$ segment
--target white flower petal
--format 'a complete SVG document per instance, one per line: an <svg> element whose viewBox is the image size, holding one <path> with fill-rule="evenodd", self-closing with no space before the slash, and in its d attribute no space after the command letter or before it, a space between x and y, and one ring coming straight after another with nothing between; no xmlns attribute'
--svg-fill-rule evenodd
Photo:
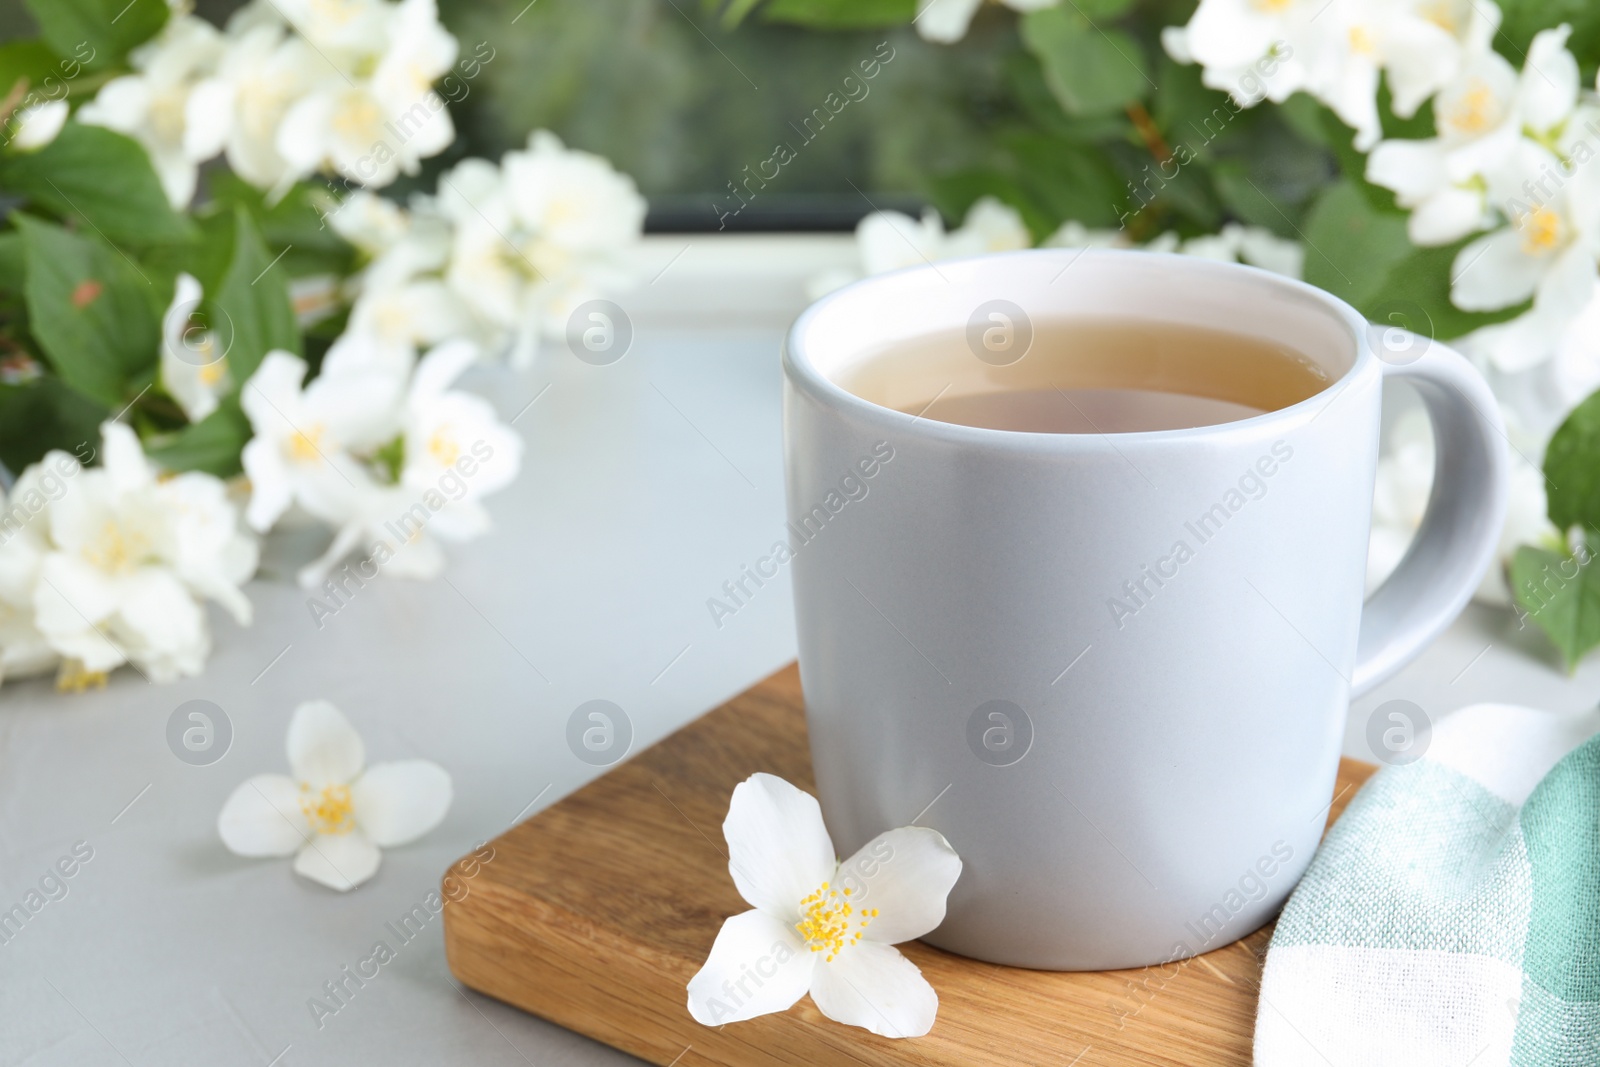
<svg viewBox="0 0 1600 1067"><path fill-rule="evenodd" d="M301 385L307 370L306 362L281 349L268 352L241 392L240 402L256 433L275 435L294 432L289 420L299 405Z"/></svg>
<svg viewBox="0 0 1600 1067"><path fill-rule="evenodd" d="M421 758L377 764L367 769L351 786L352 805L358 824L372 842L383 847L394 847L417 839L437 826L444 818L451 804L453 794L451 776L438 764Z"/></svg>
<svg viewBox="0 0 1600 1067"><path fill-rule="evenodd" d="M88 630L115 611L119 603L119 590L109 577L77 556L56 552L48 555L41 564L39 585L35 589L33 598L37 625L47 636Z"/></svg>
<svg viewBox="0 0 1600 1067"><path fill-rule="evenodd" d="M218 818L218 831L225 845L236 854L252 857L288 856L296 852L312 835L311 828L300 806L298 784L284 775L264 774L252 777L237 787L226 801Z"/></svg>
<svg viewBox="0 0 1600 1067"><path fill-rule="evenodd" d="M760 910L752 910L727 918L719 931L704 965L688 983L688 1009L693 1019L707 1026L717 1026L786 1010L804 996L812 982L819 955L809 952L792 927Z"/></svg>
<svg viewBox="0 0 1600 1067"><path fill-rule="evenodd" d="M1479 190L1457 186L1445 186L1418 204L1408 220L1408 234L1415 244L1425 247L1437 246L1451 243L1479 229L1485 224L1486 216L1483 193Z"/></svg>
<svg viewBox="0 0 1600 1067"><path fill-rule="evenodd" d="M119 613L123 626L137 635L141 647L158 654L176 654L208 644L204 611L172 571L164 567L143 567L125 579Z"/></svg>
<svg viewBox="0 0 1600 1067"><path fill-rule="evenodd" d="M735 786L723 830L729 850L731 875L741 896L752 905L788 922L798 921L800 900L834 877L837 859L816 799L779 777L759 772Z"/></svg>
<svg viewBox="0 0 1600 1067"><path fill-rule="evenodd" d="M350 890L370 879L381 863L381 851L359 831L343 834L317 834L300 849L293 864L294 871L304 877L341 892Z"/></svg>
<svg viewBox="0 0 1600 1067"><path fill-rule="evenodd" d="M150 88L146 78L136 75L126 75L109 80L99 91L94 99L79 109L79 120L89 124L104 126L125 133L133 132L143 123L150 104Z"/></svg>
<svg viewBox="0 0 1600 1067"><path fill-rule="evenodd" d="M876 908L879 913L863 929L864 938L890 945L918 938L935 929L945 918L947 896L962 872L962 862L943 836L931 828L908 826L881 833L840 865L834 885L852 890L849 899L857 911Z"/></svg>
<svg viewBox="0 0 1600 1067"><path fill-rule="evenodd" d="M131 493L147 488L154 482L154 475L145 457L137 436L131 427L119 422L105 422L101 427L103 443L102 468L108 475L113 491L117 493Z"/></svg>
<svg viewBox="0 0 1600 1067"><path fill-rule="evenodd" d="M1473 241L1459 252L1452 267L1452 302L1463 310L1488 311L1514 306L1532 296L1545 270L1545 262L1522 252L1522 238L1514 228L1508 226Z"/></svg>
<svg viewBox="0 0 1600 1067"><path fill-rule="evenodd" d="M1546 131L1564 121L1576 105L1580 83L1580 75L1577 61L1565 46L1572 29L1565 23L1558 27L1544 30L1536 34L1529 48L1518 89L1519 110L1524 124L1536 131Z"/></svg>
<svg viewBox="0 0 1600 1067"><path fill-rule="evenodd" d="M1597 279L1597 269L1594 255L1580 243L1574 243L1560 254L1549 266L1538 286L1535 296L1535 305L1541 313L1559 321L1562 331L1586 307L1595 290Z"/></svg>
<svg viewBox="0 0 1600 1067"><path fill-rule="evenodd" d="M1385 29L1383 47L1384 65L1392 98L1392 109L1397 116L1408 118L1414 115L1424 101L1449 82L1459 69L1462 53L1460 45L1451 32L1427 19L1404 16L1390 19Z"/></svg>
<svg viewBox="0 0 1600 1067"><path fill-rule="evenodd" d="M858 1026L884 1037L899 1038L924 1036L932 1029L938 1006L938 996L917 967L892 946L865 941L842 950L832 962L819 963L812 977L810 993L818 1009L826 1016L841 1023Z"/></svg>
<svg viewBox="0 0 1600 1067"><path fill-rule="evenodd" d="M348 784L361 773L365 757L363 741L345 715L327 700L304 702L296 709L288 729L287 750L292 773L298 780L318 789L329 784Z"/></svg>
<svg viewBox="0 0 1600 1067"><path fill-rule="evenodd" d="M1185 27L1177 26L1169 26L1162 29L1160 36L1160 43L1170 58L1179 64L1188 65L1193 63L1194 59L1187 40L1187 31Z"/></svg>
<svg viewBox="0 0 1600 1067"><path fill-rule="evenodd" d="M1447 183L1444 152L1436 140L1385 140L1376 145L1367 160L1366 180L1395 192L1402 205L1412 207Z"/></svg>
<svg viewBox="0 0 1600 1067"><path fill-rule="evenodd" d="M258 433L244 447L241 456L241 463L250 482L251 497L244 516L253 530L265 531L275 524L293 502L293 485L280 452L279 441Z"/></svg>
<svg viewBox="0 0 1600 1067"><path fill-rule="evenodd" d="M429 401L441 395L478 357L478 345L466 340L455 340L438 345L427 353L418 363L409 389L409 401L415 404Z"/></svg>
<svg viewBox="0 0 1600 1067"><path fill-rule="evenodd" d="M69 104L64 100L52 100L24 108L15 118L16 131L10 142L17 150L30 151L42 148L53 142L63 127L69 113Z"/></svg>

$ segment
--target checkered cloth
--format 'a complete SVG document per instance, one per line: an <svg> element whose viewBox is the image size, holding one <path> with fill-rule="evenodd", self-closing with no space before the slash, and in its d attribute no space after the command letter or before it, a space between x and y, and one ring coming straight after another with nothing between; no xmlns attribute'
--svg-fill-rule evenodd
<svg viewBox="0 0 1600 1067"><path fill-rule="evenodd" d="M1416 763L1383 768L1363 788L1328 835L1281 916L1266 957L1256 1023L1255 1060L1258 1067L1494 1067L1597 1067L1600 1063L1600 735L1600 712L1564 715L1506 706L1480 705L1452 714L1434 729L1428 749Z"/></svg>

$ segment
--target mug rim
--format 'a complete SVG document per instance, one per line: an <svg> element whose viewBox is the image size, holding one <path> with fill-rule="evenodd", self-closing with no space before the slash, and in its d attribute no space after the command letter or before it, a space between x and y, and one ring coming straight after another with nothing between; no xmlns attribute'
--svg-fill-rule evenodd
<svg viewBox="0 0 1600 1067"><path fill-rule="evenodd" d="M780 360L786 379L824 405L841 409L901 432L920 423L917 432L958 445L1038 448L1051 441L1057 449L1071 449L1100 438L1131 444L1154 444L1250 432L1283 422L1299 423L1308 414L1313 418L1376 361L1366 333L1369 323L1352 305L1335 295L1303 281L1249 265L1180 254L1136 249L1038 249L988 253L920 264L858 279L808 304L785 333ZM1244 275L1255 280L1312 299L1333 313L1345 330L1355 355L1344 372L1304 400L1240 419L1176 429L1071 433L1001 429L946 422L907 413L863 398L842 387L816 367L803 342L814 321L840 299L894 279L923 275L924 279L941 278L938 265L978 267L997 262L1066 260L1069 267L1085 257L1180 266L1183 270L1201 273Z"/></svg>

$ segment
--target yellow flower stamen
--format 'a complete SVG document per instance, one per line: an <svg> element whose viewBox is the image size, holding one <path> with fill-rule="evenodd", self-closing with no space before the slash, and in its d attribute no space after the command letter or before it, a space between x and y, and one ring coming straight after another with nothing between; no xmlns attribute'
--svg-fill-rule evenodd
<svg viewBox="0 0 1600 1067"><path fill-rule="evenodd" d="M320 443L324 435L324 429L319 425L315 425L306 430L296 430L287 440L287 450L291 459L297 462L306 463L316 462L322 458Z"/></svg>
<svg viewBox="0 0 1600 1067"><path fill-rule="evenodd" d="M443 430L437 430L431 436L428 443L429 452L442 466L452 466L459 457L461 451L458 443Z"/></svg>
<svg viewBox="0 0 1600 1067"><path fill-rule="evenodd" d="M1253 6L1259 11L1266 13L1280 13L1285 11L1293 5L1296 0L1253 0Z"/></svg>
<svg viewBox="0 0 1600 1067"><path fill-rule="evenodd" d="M227 371L226 359L218 358L210 362L203 364L199 369L199 377L202 383L208 386L214 386L221 382Z"/></svg>
<svg viewBox="0 0 1600 1067"><path fill-rule="evenodd" d="M1348 38L1350 47L1353 52L1363 55L1373 55L1376 51L1376 45L1375 38L1367 27L1359 25L1349 27Z"/></svg>
<svg viewBox="0 0 1600 1067"><path fill-rule="evenodd" d="M107 686L108 674L104 671L91 671L86 669L82 661L74 659L66 659L59 665L55 688L60 692L82 693L91 688L103 689Z"/></svg>
<svg viewBox="0 0 1600 1067"><path fill-rule="evenodd" d="M1445 122L1460 133L1474 135L1484 133L1500 119L1501 108L1490 87L1481 81L1474 81L1461 98L1445 110Z"/></svg>
<svg viewBox="0 0 1600 1067"><path fill-rule="evenodd" d="M355 830L351 792L348 785L327 785L318 793L312 793L310 785L301 782L300 789L302 795L299 801L301 809L316 832L324 834L344 834Z"/></svg>
<svg viewBox="0 0 1600 1067"><path fill-rule="evenodd" d="M846 945L858 943L862 938L864 928L879 914L878 909L863 909L858 914L846 898L852 894L851 888L837 889L830 888L830 883L824 882L821 887L800 901L801 920L796 924L796 930L806 942L808 950L814 953L825 952L824 962L831 962Z"/></svg>
<svg viewBox="0 0 1600 1067"><path fill-rule="evenodd" d="M1566 231L1561 218L1556 212L1546 207L1538 207L1522 215L1517 221L1517 227L1521 234L1521 249L1526 255L1535 256L1546 254L1562 243Z"/></svg>
<svg viewBox="0 0 1600 1067"><path fill-rule="evenodd" d="M122 573L147 555L147 546L143 538L108 519L95 537L82 547L81 554L85 561L98 569L113 573Z"/></svg>
<svg viewBox="0 0 1600 1067"><path fill-rule="evenodd" d="M1460 33L1460 21L1455 11L1446 0L1438 0L1438 2L1427 4L1418 10L1418 14L1423 18L1454 36Z"/></svg>

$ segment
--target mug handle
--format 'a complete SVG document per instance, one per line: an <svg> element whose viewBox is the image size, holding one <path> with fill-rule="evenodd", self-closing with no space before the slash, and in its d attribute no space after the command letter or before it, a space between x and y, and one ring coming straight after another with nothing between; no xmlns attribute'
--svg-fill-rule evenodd
<svg viewBox="0 0 1600 1067"><path fill-rule="evenodd" d="M1484 378L1465 358L1443 344L1396 327L1376 325L1386 343L1372 347L1397 354L1380 358L1384 378L1408 381L1422 397L1431 425L1436 457L1432 490L1420 528L1397 568L1366 602L1362 614L1350 697L1360 696L1400 669L1451 623L1467 603L1496 552L1503 526L1509 479L1508 441L1497 402Z"/></svg>

